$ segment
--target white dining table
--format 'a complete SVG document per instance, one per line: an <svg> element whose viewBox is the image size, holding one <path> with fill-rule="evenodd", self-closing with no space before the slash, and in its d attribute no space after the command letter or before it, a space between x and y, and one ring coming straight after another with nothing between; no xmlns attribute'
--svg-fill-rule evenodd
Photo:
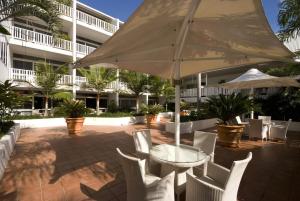
<svg viewBox="0 0 300 201"><path fill-rule="evenodd" d="M201 149L186 145L177 145L179 146L168 144L161 144L154 146L150 149L150 159L158 163L162 164L161 169L161 176L163 177L170 173L170 172L175 171L175 191L177 196L185 190L186 176L186 172L193 173L192 167L201 166L199 165L204 165L203 172L205 176L207 172L207 163L211 157L201 150Z"/></svg>

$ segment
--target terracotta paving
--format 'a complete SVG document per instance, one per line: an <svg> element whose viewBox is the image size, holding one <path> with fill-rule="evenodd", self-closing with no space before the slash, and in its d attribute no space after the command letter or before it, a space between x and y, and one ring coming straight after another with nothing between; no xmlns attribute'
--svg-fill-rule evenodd
<svg viewBox="0 0 300 201"><path fill-rule="evenodd" d="M81 136L71 137L67 135L65 128L22 129L22 137L18 141L8 167L0 184L0 201L84 201L88 200L111 201L126 201L126 187L122 170L116 158L115 148L118 147L125 152L134 153L134 147L131 132L136 129L144 128L143 124L134 126L106 127L86 126ZM239 189L239 201L300 201L300 133L289 133L290 147L281 142L259 142L243 140L239 149L224 148L217 145L216 150L215 162L225 166L229 168L233 160L243 159L250 150L254 156L246 171ZM153 143L174 143L173 135L163 132L161 125L152 129ZM181 142L191 144L192 135L185 133Z"/></svg>

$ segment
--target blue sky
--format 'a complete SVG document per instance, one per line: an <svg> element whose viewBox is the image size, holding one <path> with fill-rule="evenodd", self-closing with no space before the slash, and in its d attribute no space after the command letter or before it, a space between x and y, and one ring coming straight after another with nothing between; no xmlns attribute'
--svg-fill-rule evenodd
<svg viewBox="0 0 300 201"><path fill-rule="evenodd" d="M79 0L79 1L99 10L114 17L118 18L121 20L126 22L127 19L134 11L143 1L144 0ZM279 28L278 24L277 23L277 17L279 9L279 6L280 0L263 0L263 3L266 15L273 30L273 31L277 32Z"/></svg>

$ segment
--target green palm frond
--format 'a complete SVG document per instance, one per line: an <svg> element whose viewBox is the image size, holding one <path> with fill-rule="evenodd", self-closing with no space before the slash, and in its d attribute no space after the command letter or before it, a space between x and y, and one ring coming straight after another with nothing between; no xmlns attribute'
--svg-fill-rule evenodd
<svg viewBox="0 0 300 201"><path fill-rule="evenodd" d="M116 72L114 69L111 69L99 67L93 67L89 69L86 69L82 68L77 70L82 74L82 75L86 77L88 82L87 86L91 88L93 88L99 93L103 91L107 86L110 83L116 80L117 79Z"/></svg>
<svg viewBox="0 0 300 201"><path fill-rule="evenodd" d="M137 96L138 96L142 93L147 91L148 82L148 78L146 74L130 71L125 70L120 73L120 80L125 83L126 83L128 88Z"/></svg>
<svg viewBox="0 0 300 201"><path fill-rule="evenodd" d="M55 35L57 34L61 26L61 23L59 18L59 14L55 1L49 0L0 0L0 22L4 21L10 18L26 16L34 16L42 20L46 23L48 24L48 29ZM5 33L5 31L3 30L4 31L0 33ZM3 29L5 29L7 32L6 28Z"/></svg>
<svg viewBox="0 0 300 201"><path fill-rule="evenodd" d="M291 37L294 38L300 33L300 0L283 0L280 5L280 9L278 17L278 22L280 26L280 29L279 36L281 40L287 40Z"/></svg>

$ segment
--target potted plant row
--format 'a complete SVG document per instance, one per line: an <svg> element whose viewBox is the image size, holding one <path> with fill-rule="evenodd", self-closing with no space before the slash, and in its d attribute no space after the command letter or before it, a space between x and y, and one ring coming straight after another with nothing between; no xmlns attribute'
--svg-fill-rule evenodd
<svg viewBox="0 0 300 201"><path fill-rule="evenodd" d="M208 112L212 115L218 118L217 128L218 134L218 139L219 143L225 146L238 147L240 142L241 136L244 130L244 125L238 125L236 121L235 122L235 117L246 113L249 113L252 107L252 102L247 95L246 97L240 93L236 94L232 93L234 94L228 95L223 95L221 94L217 96L212 96L208 98L207 102Z"/></svg>
<svg viewBox="0 0 300 201"><path fill-rule="evenodd" d="M61 111L65 116L66 121L69 135L78 135L81 133L83 126L84 121L84 117L88 112L89 111L85 106L85 105L82 101L78 100L65 100L60 108Z"/></svg>
<svg viewBox="0 0 300 201"><path fill-rule="evenodd" d="M158 104L151 105L147 105L143 104L141 108L141 110L146 116L147 124L149 128L151 126L149 125L156 123L157 121L157 117L159 113L163 111L163 109L164 109L162 105Z"/></svg>

